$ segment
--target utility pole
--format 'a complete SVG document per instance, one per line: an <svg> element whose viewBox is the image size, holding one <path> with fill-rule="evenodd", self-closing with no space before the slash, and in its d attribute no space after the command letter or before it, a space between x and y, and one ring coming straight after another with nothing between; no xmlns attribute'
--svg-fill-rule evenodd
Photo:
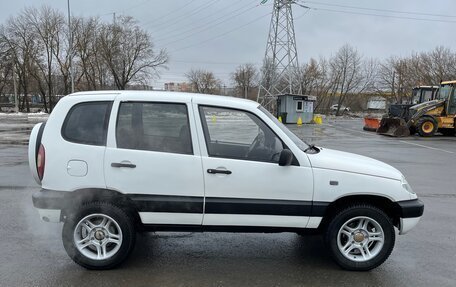
<svg viewBox="0 0 456 287"><path fill-rule="evenodd" d="M270 111L275 112L278 96L282 94L301 94L301 85L298 84L296 74L299 68L296 44L292 8L292 4L296 4L294 0L274 0L272 17L271 18L270 27L266 50L263 65L263 72L258 93L257 101ZM261 2L266 4L266 1Z"/></svg>
<svg viewBox="0 0 456 287"><path fill-rule="evenodd" d="M73 35L71 25L71 21L70 4L70 0L67 0L68 14L68 19L69 39L69 47L68 51L69 55L69 71L71 82L71 93L74 93L74 77L72 61L73 55Z"/></svg>
<svg viewBox="0 0 456 287"><path fill-rule="evenodd" d="M14 91L15 107L15 112L18 113L19 111L19 106L17 90L16 76L15 65L14 61L13 59L12 68L13 86Z"/></svg>

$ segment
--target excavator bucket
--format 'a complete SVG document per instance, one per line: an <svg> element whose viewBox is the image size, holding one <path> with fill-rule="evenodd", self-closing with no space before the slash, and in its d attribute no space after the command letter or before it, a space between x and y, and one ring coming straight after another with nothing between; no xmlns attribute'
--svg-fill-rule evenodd
<svg viewBox="0 0 456 287"><path fill-rule="evenodd" d="M410 135L410 131L405 120L401 118L395 117L385 117L381 119L380 124L376 132L379 134L395 137L403 137L408 136Z"/></svg>

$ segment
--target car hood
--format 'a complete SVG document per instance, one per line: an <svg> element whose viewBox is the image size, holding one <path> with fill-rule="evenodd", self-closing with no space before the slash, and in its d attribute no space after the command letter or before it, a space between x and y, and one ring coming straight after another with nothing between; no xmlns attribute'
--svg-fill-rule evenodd
<svg viewBox="0 0 456 287"><path fill-rule="evenodd" d="M319 153L313 154L307 154L313 168L317 168L335 170L353 173L363 174L373 176L387 178L397 180L402 180L402 173L395 168L383 162L367 157L351 153L344 152L323 148L321 148Z"/></svg>

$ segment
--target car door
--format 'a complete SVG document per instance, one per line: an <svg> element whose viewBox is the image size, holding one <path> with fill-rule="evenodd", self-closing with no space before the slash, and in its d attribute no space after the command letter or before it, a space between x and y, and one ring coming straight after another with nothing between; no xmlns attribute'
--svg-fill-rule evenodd
<svg viewBox="0 0 456 287"><path fill-rule="evenodd" d="M296 157L291 166L278 166L279 153L287 146L265 122L256 114L250 111L232 108L199 105L198 109L203 137L201 141L205 188L205 211L202 225L209 226L292 227L306 228L311 213L313 190L313 180L311 168L307 161L300 164Z"/></svg>
<svg viewBox="0 0 456 287"><path fill-rule="evenodd" d="M116 111L110 121L110 133L105 156L105 180L108 189L115 190L127 195L135 204L138 209L143 224L171 224L202 225L204 187L201 158L199 152L198 143L194 134L195 130L191 104L185 102L155 101L124 100L120 99L112 108Z"/></svg>

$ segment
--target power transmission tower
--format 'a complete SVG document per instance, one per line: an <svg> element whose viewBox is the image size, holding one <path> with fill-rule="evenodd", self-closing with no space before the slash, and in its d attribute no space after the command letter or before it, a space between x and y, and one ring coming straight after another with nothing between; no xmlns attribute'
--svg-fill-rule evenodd
<svg viewBox="0 0 456 287"><path fill-rule="evenodd" d="M269 33L262 71L262 77L259 88L257 101L270 111L274 113L276 108L277 100L277 96L283 94L301 94L301 88L297 80L296 74L299 68L292 11L292 4L296 4L294 0L274 0L272 17L271 18Z"/></svg>

